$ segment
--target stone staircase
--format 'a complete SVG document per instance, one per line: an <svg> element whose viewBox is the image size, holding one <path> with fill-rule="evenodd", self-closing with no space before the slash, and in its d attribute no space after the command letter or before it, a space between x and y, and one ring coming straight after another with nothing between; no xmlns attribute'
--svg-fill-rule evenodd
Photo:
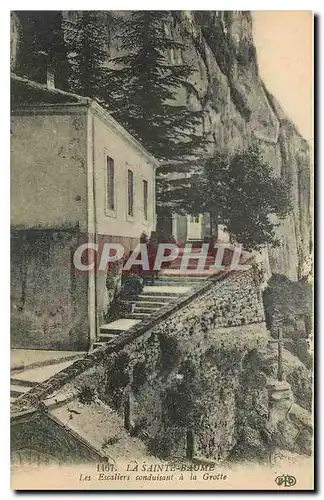
<svg viewBox="0 0 324 500"><path fill-rule="evenodd" d="M153 285L144 286L142 293L132 300L127 301L128 307L131 307L131 312L127 313L123 318L101 326L98 340L93 345L93 349L100 347L122 333L126 331L142 321L148 318L168 305L182 294L186 293L208 278L208 276L174 276L166 272L162 274L155 280Z"/></svg>
<svg viewBox="0 0 324 500"><path fill-rule="evenodd" d="M29 391L34 385L37 385L37 382L20 380L11 377L10 382L10 403L14 402L17 398Z"/></svg>
<svg viewBox="0 0 324 500"><path fill-rule="evenodd" d="M189 260L188 267L184 270L181 269L181 263L184 249L180 248L179 254L177 258L169 263L167 267L162 268L159 272L158 278L154 280L154 285L144 286L142 293L132 300L127 300L127 305L131 305L131 312L125 314L123 318L101 326L99 337L92 347L94 349L101 347L114 338L142 321L147 319L153 314L161 310L181 295L188 292L203 281L206 280L212 276L225 274L223 270L209 269L215 262L215 253L212 246L211 250L206 257L204 269L197 269L199 261L193 257ZM200 254L202 242L201 240L189 241L192 246L192 253ZM224 254L223 264L227 265L230 263L233 252L231 250ZM245 254L251 256L246 251ZM242 260L246 260L246 256Z"/></svg>
<svg viewBox="0 0 324 500"><path fill-rule="evenodd" d="M36 385L47 380L50 377L64 369L71 364L77 359L81 359L83 355L81 354L78 356L70 356L70 360L54 361L51 363L43 365L26 367L26 369L14 370L11 372L10 385L10 402L12 403L18 399L21 396L25 394Z"/></svg>

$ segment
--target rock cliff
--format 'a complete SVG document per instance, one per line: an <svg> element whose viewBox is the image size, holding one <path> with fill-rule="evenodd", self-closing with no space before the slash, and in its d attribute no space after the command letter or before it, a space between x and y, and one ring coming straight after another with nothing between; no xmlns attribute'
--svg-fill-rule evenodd
<svg viewBox="0 0 324 500"><path fill-rule="evenodd" d="M192 92L186 96L187 105L195 109L203 109L207 111L203 130L212 140L214 149L231 151L244 148L253 143L258 143L262 149L265 159L271 164L276 175L285 176L292 181L293 212L278 228L281 246L275 249L269 249L269 259L272 272L284 274L291 279L296 280L300 274L302 265L311 252L310 181L310 153L308 143L299 133L287 117L279 104L266 88L259 75L256 50L253 42L252 17L249 12L181 11L174 29L185 41L188 46L187 50L171 55L175 60L189 62L195 67L195 73L191 76Z"/></svg>
<svg viewBox="0 0 324 500"><path fill-rule="evenodd" d="M278 228L281 246L275 249L269 248L269 259L272 272L284 274L291 279L295 280L300 276L302 267L311 252L310 183L310 156L309 145L289 120L275 98L268 92L259 75L256 50L253 41L252 17L249 11L172 11L173 21L172 36L182 40L186 46L185 50L169 51L170 61L191 63L195 69L190 79L192 85L190 91L183 89L179 92L178 100L193 109L202 109L206 111L202 132L212 139L211 149L231 151L244 148L253 143L258 143L262 148L265 159L269 161L277 175L288 177L292 181L293 212ZM19 48L19 16L14 16L12 24L12 65L14 69L15 54ZM112 45L109 50L111 56L116 55L118 48L110 36ZM127 14L120 11L110 11L110 14L118 16ZM114 29L114 23L109 23L110 29Z"/></svg>

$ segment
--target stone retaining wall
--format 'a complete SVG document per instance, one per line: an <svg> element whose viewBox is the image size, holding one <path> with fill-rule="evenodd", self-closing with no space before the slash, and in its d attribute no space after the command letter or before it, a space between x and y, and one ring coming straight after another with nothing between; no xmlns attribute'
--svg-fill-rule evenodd
<svg viewBox="0 0 324 500"><path fill-rule="evenodd" d="M267 392L265 388L265 377L260 368L253 370L253 361L245 361L252 351L266 348L268 335L263 318L262 304L250 272L230 273L219 281L204 283L199 289L184 296L170 306L157 321L152 318L137 325L100 349L95 351L35 388L13 405L15 413L38 405L43 398L54 393L57 398L59 393L88 386L94 389L97 396L114 408L123 416L130 432L143 440L155 456L186 455L188 431L194 433L197 453L215 459L223 459L232 451L242 432L237 425L238 415L243 411L248 415L254 409L256 400L261 409L261 421L267 414ZM253 372L254 398L249 399L248 408L241 409L238 399L244 388L242 376L243 371ZM248 363L248 369L241 367Z"/></svg>

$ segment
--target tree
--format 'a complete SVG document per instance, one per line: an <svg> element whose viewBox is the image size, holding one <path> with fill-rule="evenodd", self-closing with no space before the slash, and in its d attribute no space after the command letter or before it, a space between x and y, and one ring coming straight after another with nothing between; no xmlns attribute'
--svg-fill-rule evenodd
<svg viewBox="0 0 324 500"><path fill-rule="evenodd" d="M273 176L271 166L265 162L260 151L257 147L251 147L244 151L230 155L218 153L206 161L199 173L192 176L189 187L179 197L178 205L181 210L194 215L200 213L210 213L214 220L225 225L232 238L243 245L246 250L259 249L266 243L274 245L278 244L275 234L275 227L277 223L274 216L279 219L285 218L291 210L290 184L283 179Z"/></svg>
<svg viewBox="0 0 324 500"><path fill-rule="evenodd" d="M117 36L119 48L126 54L112 59L113 67L108 74L105 86L101 93L102 100L116 119L121 123L154 155L161 160L175 160L193 154L203 146L204 142L203 136L196 133L197 128L202 122L202 111L191 111L184 105L176 105L175 98L180 87L188 87L188 78L192 71L192 67L182 63L173 64L168 61L167 53L180 51L184 48L184 44L173 39L170 34L170 25L172 17L169 11L135 11L127 18L122 21L120 32Z"/></svg>
<svg viewBox="0 0 324 500"><path fill-rule="evenodd" d="M109 31L109 21L111 17L108 13L99 11L78 11L71 14L71 18L65 21L65 37L69 60L70 67L69 86L71 91L87 97L96 98L100 97L101 88L105 85L105 80L107 77L107 70L106 63L108 59Z"/></svg>
<svg viewBox="0 0 324 500"><path fill-rule="evenodd" d="M67 54L64 37L63 22L62 11L19 11L15 13L18 16L20 24L20 34L21 38L19 46L17 66L16 70L18 74L28 77L40 83L46 83L46 71L49 64L55 72L55 77L56 85L62 89L68 90L68 65Z"/></svg>

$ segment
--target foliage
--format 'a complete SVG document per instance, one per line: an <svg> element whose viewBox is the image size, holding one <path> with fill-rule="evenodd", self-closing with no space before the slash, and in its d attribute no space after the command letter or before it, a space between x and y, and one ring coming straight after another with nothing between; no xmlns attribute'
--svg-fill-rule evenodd
<svg viewBox="0 0 324 500"><path fill-rule="evenodd" d="M287 381L291 386L294 396L296 403L309 411L312 411L312 402L313 398L312 379L309 373L303 366L298 366L287 375Z"/></svg>
<svg viewBox="0 0 324 500"><path fill-rule="evenodd" d="M67 50L64 38L62 12L60 11L20 11L16 13L20 22L20 40L16 72L31 79L41 83L46 83L46 68L49 63L55 71L55 81L57 86L62 89L68 90L68 69Z"/></svg>
<svg viewBox="0 0 324 500"><path fill-rule="evenodd" d="M101 89L107 77L106 63L108 56L109 30L107 14L99 11L78 11L74 13L74 19L65 21L65 40L69 58L70 71L69 78L69 87L71 91L92 98L99 97Z"/></svg>
<svg viewBox="0 0 324 500"><path fill-rule="evenodd" d="M130 360L128 354L124 352L120 352L114 359L113 361L107 368L106 394L108 398L115 407L115 408L119 408L121 403L124 392L124 388L128 385L130 381L130 377L128 371L129 364Z"/></svg>
<svg viewBox="0 0 324 500"><path fill-rule="evenodd" d="M179 360L181 356L181 351L177 340L175 337L165 334L159 334L160 352L160 360L162 369L165 370L171 371L175 366Z"/></svg>
<svg viewBox="0 0 324 500"><path fill-rule="evenodd" d="M268 427L268 392L266 386L267 380L266 373L268 372L269 364L261 355L257 349L252 349L244 358L242 362L242 368L240 372L239 384L235 394L236 406L235 424L236 444L231 456L265 456L271 446L272 437Z"/></svg>
<svg viewBox="0 0 324 500"><path fill-rule="evenodd" d="M263 301L267 319L268 321L268 328L272 328L276 321L279 321L283 323L292 324L295 322L296 317L304 315L307 317L311 315L312 303L312 291L310 285L304 281L294 282L288 279L286 276L278 274L273 274L268 282L268 285L263 294Z"/></svg>
<svg viewBox="0 0 324 500"><path fill-rule="evenodd" d="M134 365L133 370L132 382L131 386L133 391L136 392L141 388L146 381L148 376L147 369L145 362L141 361L139 361Z"/></svg>
<svg viewBox="0 0 324 500"><path fill-rule="evenodd" d="M232 238L243 245L245 249L260 249L266 242L274 245L278 244L274 231L276 223L271 220L269 215L274 214L279 218L285 218L291 209L290 192L290 187L284 180L273 176L271 166L265 162L260 151L257 147L250 147L246 150L232 155L222 153L218 153L206 160L199 173L193 175L189 186L184 190L182 185L179 195L179 207L186 212L196 215L203 212L210 213L214 220L225 225Z"/></svg>
<svg viewBox="0 0 324 500"><path fill-rule="evenodd" d="M203 408L199 401L201 393L201 376L199 362L196 358L190 356L184 360L179 369L179 373L183 378L175 384L166 389L163 404L165 412L164 419L170 423L189 428L196 428L203 413Z"/></svg>
<svg viewBox="0 0 324 500"><path fill-rule="evenodd" d="M259 286L263 283L265 276L265 269L264 262L257 262L253 259L251 266L254 283L258 286Z"/></svg>
<svg viewBox="0 0 324 500"><path fill-rule="evenodd" d="M122 277L122 286L120 294L123 298L127 297L131 297L133 298L137 296L142 292L143 288L143 278L136 274L129 274L131 275L126 275Z"/></svg>
<svg viewBox="0 0 324 500"><path fill-rule="evenodd" d="M202 125L202 111L189 111L186 105L176 105L175 98L180 87L188 88L188 78L192 72L192 68L189 64L169 62L168 53L179 53L185 48L184 44L174 39L171 34L172 17L169 11L134 11L121 22L120 33L116 35L118 46L125 54L111 60L113 66L110 70L104 87L101 93L102 100L116 119L120 122L157 158L166 160L178 158L182 158L186 155L191 154L201 147L204 142L202 135L196 135L197 126Z"/></svg>
<svg viewBox="0 0 324 500"><path fill-rule="evenodd" d="M110 438L105 438L103 439L103 443L101 447L103 449L109 446L113 446L113 445L118 443L121 439L122 438L118 436L114 436Z"/></svg>
<svg viewBox="0 0 324 500"><path fill-rule="evenodd" d="M96 393L94 388L88 385L83 385L85 386L81 387L79 391L77 396L80 403L89 405L93 402L96 396Z"/></svg>

